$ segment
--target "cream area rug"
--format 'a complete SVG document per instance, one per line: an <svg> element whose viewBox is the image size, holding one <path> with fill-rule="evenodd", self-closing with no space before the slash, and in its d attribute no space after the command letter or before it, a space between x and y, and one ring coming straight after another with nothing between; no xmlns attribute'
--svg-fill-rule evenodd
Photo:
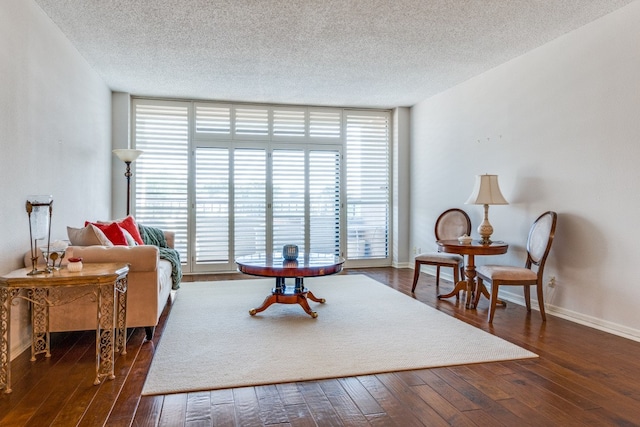
<svg viewBox="0 0 640 427"><path fill-rule="evenodd" d="M438 311L416 300L363 275L338 275L326 277L305 279L305 284L317 297L327 299L325 304L310 302L311 308L319 314L315 319L306 314L298 304L275 304L254 316L249 316L249 310L260 306L275 284L275 279L262 279L183 283L179 289L156 351L143 390L142 395L162 394L352 376L395 371L537 357L537 355Z"/></svg>

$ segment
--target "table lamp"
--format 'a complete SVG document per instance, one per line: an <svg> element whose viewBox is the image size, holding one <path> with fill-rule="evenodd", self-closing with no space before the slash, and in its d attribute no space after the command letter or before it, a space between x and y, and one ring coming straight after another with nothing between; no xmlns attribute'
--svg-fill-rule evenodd
<svg viewBox="0 0 640 427"><path fill-rule="evenodd" d="M126 165L126 169L125 176L127 180L127 202L126 215L128 216L130 212L130 179L132 175L130 168L131 163L137 159L144 151L132 149L116 149L112 151L120 160L124 161Z"/></svg>
<svg viewBox="0 0 640 427"><path fill-rule="evenodd" d="M471 195L464 204L471 204L484 205L484 219L477 230L481 238L481 244L491 244L490 236L493 232L493 228L489 222L488 215L489 205L506 205L508 203L501 193L498 183L498 176L486 174L476 176L475 186Z"/></svg>

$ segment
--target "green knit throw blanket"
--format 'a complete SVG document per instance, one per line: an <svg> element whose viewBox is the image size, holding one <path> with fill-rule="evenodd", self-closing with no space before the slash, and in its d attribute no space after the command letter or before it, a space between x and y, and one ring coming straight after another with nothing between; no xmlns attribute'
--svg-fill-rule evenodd
<svg viewBox="0 0 640 427"><path fill-rule="evenodd" d="M172 288L177 289L179 288L182 276L181 263L179 253L174 249L168 247L163 231L158 228L146 226L138 224L138 228L140 232L143 242L147 245L153 245L158 247L159 249L160 258L168 260L172 265Z"/></svg>

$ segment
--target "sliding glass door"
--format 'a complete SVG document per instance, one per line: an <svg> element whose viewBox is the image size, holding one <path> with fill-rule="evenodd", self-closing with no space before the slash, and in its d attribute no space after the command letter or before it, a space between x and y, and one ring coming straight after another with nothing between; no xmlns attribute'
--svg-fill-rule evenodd
<svg viewBox="0 0 640 427"><path fill-rule="evenodd" d="M224 271L235 268L233 261L236 257L261 252L280 253L284 244L297 244L301 251L340 254L340 147L318 149L288 147L284 148L244 148L200 147L196 148L195 186L195 254L194 271Z"/></svg>

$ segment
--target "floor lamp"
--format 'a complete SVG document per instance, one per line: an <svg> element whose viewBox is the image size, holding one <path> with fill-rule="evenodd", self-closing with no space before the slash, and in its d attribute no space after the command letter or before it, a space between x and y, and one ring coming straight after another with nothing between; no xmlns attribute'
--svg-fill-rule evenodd
<svg viewBox="0 0 640 427"><path fill-rule="evenodd" d="M126 215L128 216L130 213L130 180L132 175L130 167L131 163L135 161L144 151L132 149L116 149L112 151L119 159L125 162L126 166L126 170L125 175L127 182L127 190Z"/></svg>

